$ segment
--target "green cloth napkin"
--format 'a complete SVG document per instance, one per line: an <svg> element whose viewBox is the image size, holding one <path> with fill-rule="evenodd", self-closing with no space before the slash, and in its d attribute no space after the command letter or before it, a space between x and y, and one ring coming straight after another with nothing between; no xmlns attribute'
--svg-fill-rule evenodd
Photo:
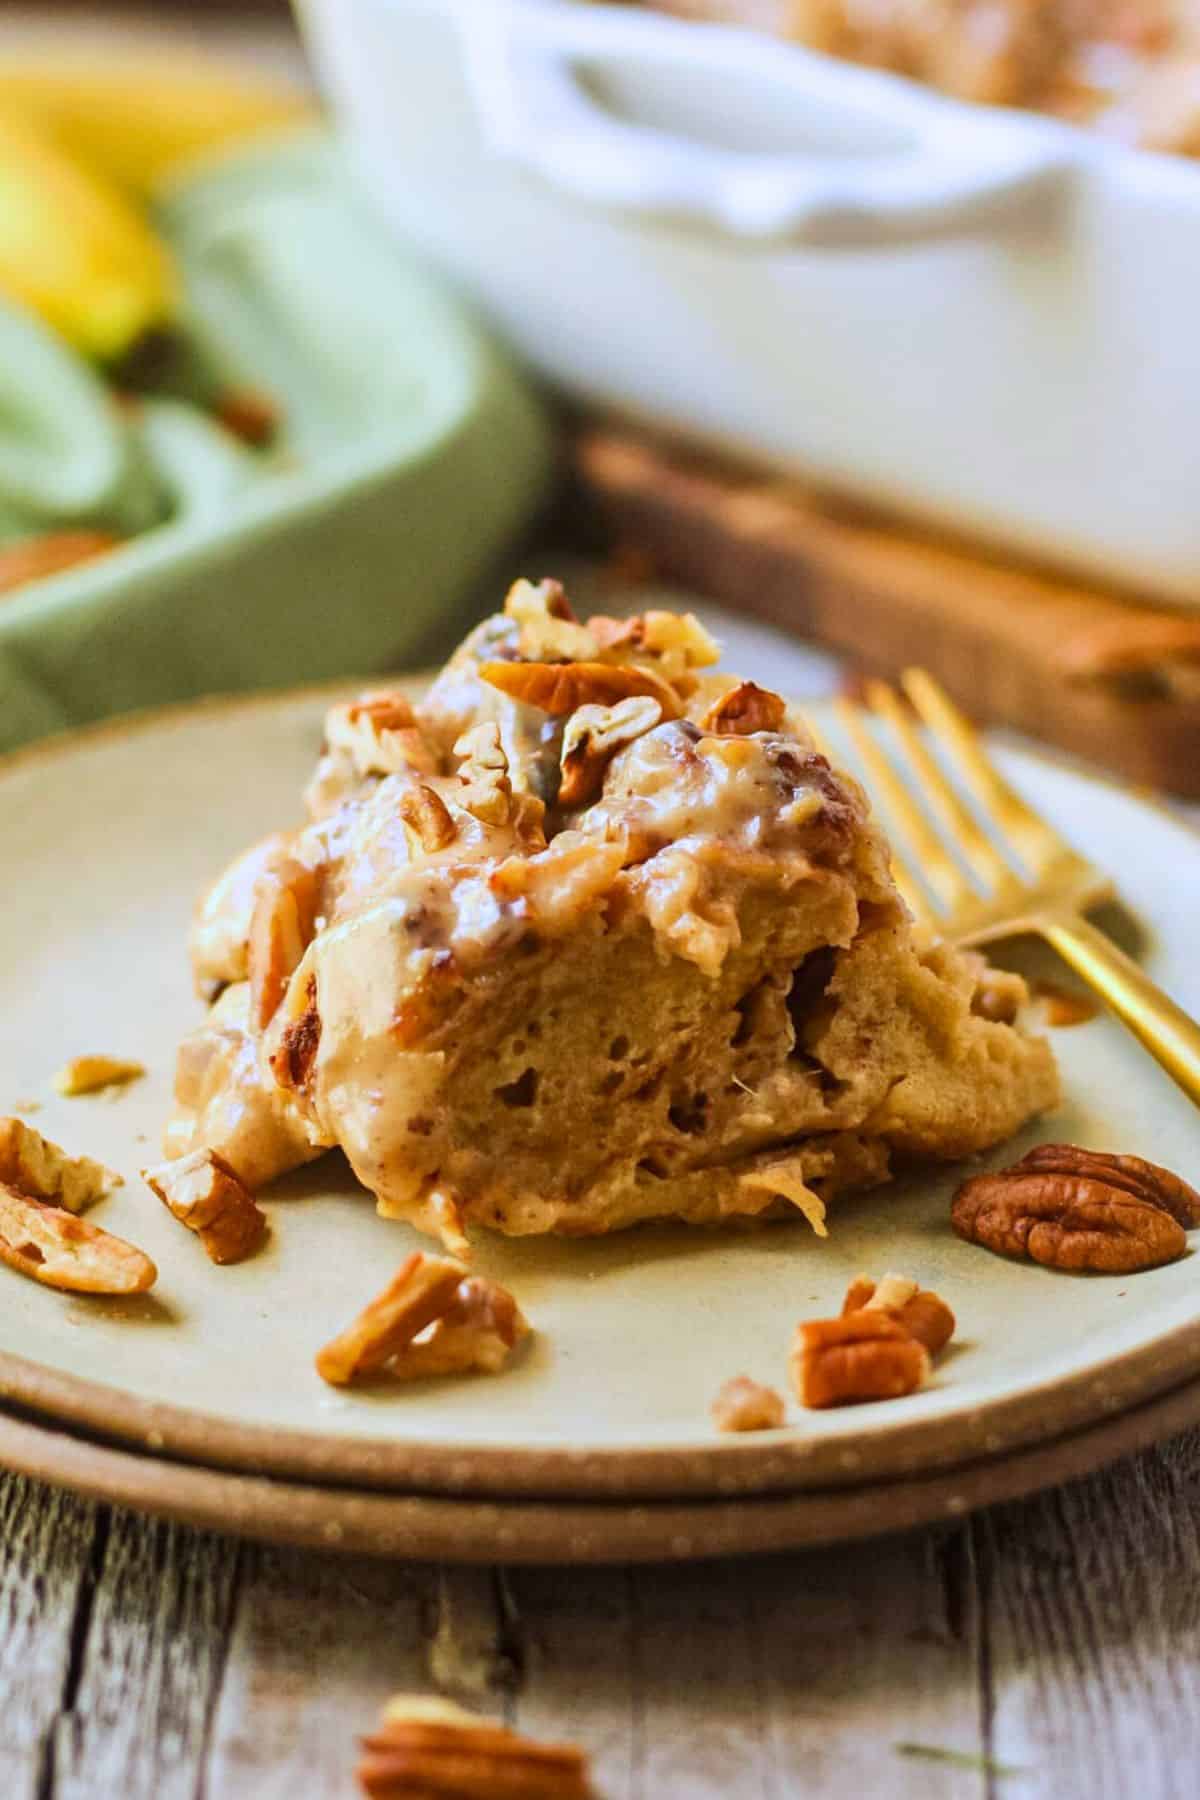
<svg viewBox="0 0 1200 1800"><path fill-rule="evenodd" d="M528 385L454 297L391 244L329 140L309 133L218 165L165 202L160 222L185 270L190 345L198 368L221 380L261 387L282 405L283 438L269 453L248 450L187 398L157 398L119 410L106 383L32 318L0 308L0 543L54 526L102 525L131 538L108 556L0 597L0 749L103 715L213 692L290 684L394 668L451 624L484 574L547 495L553 467L550 426Z"/></svg>

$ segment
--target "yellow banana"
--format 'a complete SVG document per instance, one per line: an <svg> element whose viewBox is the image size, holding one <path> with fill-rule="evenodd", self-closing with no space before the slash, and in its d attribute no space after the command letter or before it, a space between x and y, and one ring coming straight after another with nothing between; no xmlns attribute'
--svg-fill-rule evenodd
<svg viewBox="0 0 1200 1800"><path fill-rule="evenodd" d="M0 54L0 113L18 112L68 152L130 191L147 197L180 165L263 131L299 123L315 114L301 93L227 73L220 64L190 59L186 72L179 72L180 56L129 51L117 59L21 56Z"/></svg>
<svg viewBox="0 0 1200 1800"><path fill-rule="evenodd" d="M178 298L178 281L172 260L137 208L118 191L71 160L22 120L0 113L0 292L36 313L82 353L105 361L122 355L142 334L170 318Z"/></svg>

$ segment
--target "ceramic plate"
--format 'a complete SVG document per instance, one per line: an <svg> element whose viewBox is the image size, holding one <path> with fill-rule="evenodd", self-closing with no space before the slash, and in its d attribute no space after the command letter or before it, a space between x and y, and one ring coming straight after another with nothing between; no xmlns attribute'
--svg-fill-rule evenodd
<svg viewBox="0 0 1200 1800"><path fill-rule="evenodd" d="M1044 1488L1075 1479L1196 1425L1200 1418L1200 1382L1193 1381L1076 1433L956 1468L855 1486L732 1499L614 1501L505 1499L380 1492L213 1469L101 1444L60 1429L0 1413L0 1466L99 1500L211 1529L272 1542L357 1554L484 1563L628 1563L738 1555L854 1541L960 1519L980 1507L1017 1500Z"/></svg>
<svg viewBox="0 0 1200 1800"><path fill-rule="evenodd" d="M337 1158L324 1159L269 1193L270 1244L245 1265L215 1268L137 1179L138 1167L157 1158L177 1038L197 1017L183 945L194 895L231 853L296 813L327 697L313 694L188 708L60 741L0 764L0 834L7 873L0 899L0 1112L34 1099L33 1121L51 1137L121 1168L128 1184L97 1216L150 1251L161 1269L155 1293L130 1302L71 1299L5 1273L0 1335L0 1392L46 1413L186 1458L329 1482L463 1493L670 1497L755 1494L901 1478L999 1454L1082 1427L1184 1381L1200 1356L1200 1287L1194 1258L1128 1279L1080 1279L1001 1260L958 1241L947 1227L948 1199L960 1172L931 1175L838 1205L825 1243L796 1221L738 1235L655 1228L593 1242L488 1240L477 1247L480 1265L515 1288L539 1335L505 1376L358 1393L327 1389L313 1371L313 1351L354 1315L417 1239L378 1216ZM779 1386L794 1321L835 1311L850 1276L887 1267L912 1272L952 1301L960 1334L927 1390L904 1401L818 1415L794 1410L784 1432L721 1439L706 1410L723 1379L743 1370ZM1127 793L1015 750L1003 759L1013 779L1090 854L1119 870L1124 895L1147 931L1147 966L1193 1010L1200 1009L1193 922L1200 913L1200 855L1189 831ZM1045 1135L1142 1153L1200 1179L1196 1112L1110 1019L1055 1033L1069 1097L1063 1111L1003 1154ZM149 1075L120 1093L69 1100L55 1096L49 1077L67 1057L92 1051L139 1058Z"/></svg>

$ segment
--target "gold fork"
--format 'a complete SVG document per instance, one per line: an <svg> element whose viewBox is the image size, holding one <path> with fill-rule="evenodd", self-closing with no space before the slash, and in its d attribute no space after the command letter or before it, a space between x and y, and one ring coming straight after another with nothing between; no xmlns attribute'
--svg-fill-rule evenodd
<svg viewBox="0 0 1200 1800"><path fill-rule="evenodd" d="M1030 933L1043 937L1118 1015L1194 1103L1200 1107L1200 1026L1084 915L1115 892L1112 878L1085 859L1018 795L991 762L976 731L929 673L914 667L900 677L911 711L894 689L879 680L867 683L865 708L841 698L834 711L855 748L872 791L892 823L893 869L897 884L921 928L964 946ZM908 765L885 748L883 736L866 724L868 713L888 728ZM964 802L931 745L978 802L979 818ZM938 826L914 797L912 775Z"/></svg>

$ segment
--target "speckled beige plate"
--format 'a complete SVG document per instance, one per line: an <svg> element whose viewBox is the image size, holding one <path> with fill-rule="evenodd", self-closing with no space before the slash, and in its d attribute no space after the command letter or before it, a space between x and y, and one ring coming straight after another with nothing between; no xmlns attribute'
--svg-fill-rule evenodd
<svg viewBox="0 0 1200 1800"><path fill-rule="evenodd" d="M162 1271L153 1295L122 1303L66 1298L1 1270L0 1392L40 1412L187 1459L321 1482L428 1492L593 1497L750 1495L900 1479L997 1455L1089 1425L1183 1381L1200 1365L1200 1265L1193 1254L1170 1268L1125 1279L1078 1279L999 1260L955 1240L946 1222L954 1171L891 1188L839 1206L824 1244L798 1222L737 1235L652 1229L596 1242L481 1242L479 1263L514 1286L540 1335L505 1376L353 1394L326 1389L312 1369L313 1350L354 1314L416 1240L380 1218L335 1158L284 1181L267 1199L271 1242L252 1262L219 1270L138 1182L137 1167L157 1156L176 1039L195 1017L183 942L194 893L234 850L292 815L315 747L323 699L309 695L192 708L71 738L0 764L0 832L6 876L0 896L0 1109L37 1099L36 1123L61 1142L115 1164L130 1181L95 1217L149 1250ZM820 1415L793 1411L785 1431L733 1440L715 1435L707 1405L723 1378L742 1369L779 1385L793 1322L834 1310L855 1271L909 1270L947 1295L960 1317L960 1336L926 1391L906 1401ZM1006 758L1014 778L1096 858L1118 868L1125 894L1150 933L1149 965L1184 1001L1200 1009L1194 921L1200 916L1200 852L1188 831L1130 795L1025 754ZM1070 1100L1038 1133L1141 1152L1200 1178L1200 1119L1118 1027L1102 1019L1056 1035ZM144 1061L149 1076L117 1095L60 1100L49 1079L66 1057L96 1050Z"/></svg>

